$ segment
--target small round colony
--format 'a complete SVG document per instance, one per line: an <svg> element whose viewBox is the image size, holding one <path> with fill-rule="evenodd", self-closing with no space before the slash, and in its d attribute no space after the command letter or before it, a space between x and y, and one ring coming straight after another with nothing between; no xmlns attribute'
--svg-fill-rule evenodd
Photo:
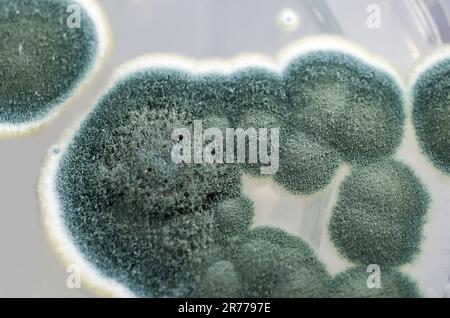
<svg viewBox="0 0 450 318"><path fill-rule="evenodd" d="M428 193L420 181L409 167L399 161L387 160L353 170L340 186L337 203L333 210L329 226L331 237L339 251L350 260L363 266L371 264L377 264L386 268L398 266L409 262L419 252L425 215L429 204L429 198Z"/></svg>
<svg viewBox="0 0 450 318"><path fill-rule="evenodd" d="M49 119L50 115L66 103L80 85L98 64L105 53L105 31L101 16L93 4L85 1L53 0L0 0L0 37L3 43L0 47L0 74L2 79L0 83L0 135L9 136L24 134L36 129Z"/></svg>

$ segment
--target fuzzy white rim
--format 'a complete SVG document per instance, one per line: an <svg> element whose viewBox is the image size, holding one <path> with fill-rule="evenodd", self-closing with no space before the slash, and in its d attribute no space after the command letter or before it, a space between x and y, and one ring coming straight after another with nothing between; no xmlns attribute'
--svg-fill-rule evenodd
<svg viewBox="0 0 450 318"><path fill-rule="evenodd" d="M373 54L356 44L338 36L324 35L318 35L302 39L293 43L280 51L273 57L257 53L246 53L240 54L230 59L213 58L209 59L197 60L177 54L151 54L142 56L125 63L114 73L111 84L114 85L118 80L138 71L155 68L175 68L193 74L206 74L210 73L219 74L229 74L239 70L251 67L259 67L280 74L294 58L314 52L319 51L328 51L341 52L349 55L378 70L386 73L396 80L396 81L404 93L405 89L402 78L396 68L387 61Z"/></svg>
<svg viewBox="0 0 450 318"><path fill-rule="evenodd" d="M163 54L157 55L147 55L133 60L121 66L114 74L106 92L110 90L120 80L138 71L155 68L174 68L195 74L213 73L226 74L251 66L260 67L275 72L280 73L292 58L312 52L325 50L342 52L358 58L365 63L390 75L397 81L400 88L404 90L401 78L395 70L386 62L369 54L365 50L346 40L332 36L316 36L298 42L281 51L274 59L262 54L242 54L228 60L220 59L212 59L199 61L178 55ZM59 142L48 151L41 174L38 187L45 226L53 246L64 261L65 265L78 264L83 282L87 288L102 296L123 297L136 297L127 287L120 284L113 279L107 277L88 262L72 241L64 224L57 194L55 180L60 160L64 156L67 146L83 121L95 107L88 111L61 137Z"/></svg>
<svg viewBox="0 0 450 318"><path fill-rule="evenodd" d="M80 96L82 92L93 80L105 63L110 53L112 38L109 23L103 10L95 0L73 0L81 5L87 14L91 17L98 35L98 47L95 61L92 61L92 66L78 84L72 91L72 96L68 96L66 100L59 104L53 106L51 111L42 118L18 124L8 123L0 123L0 139L24 136L30 135L38 131L54 119L65 109L75 101Z"/></svg>
<svg viewBox="0 0 450 318"><path fill-rule="evenodd" d="M427 56L417 63L416 65L410 73L407 84L411 92L420 77L428 70L437 64L446 60L450 60L450 46L444 46L436 51L432 54Z"/></svg>

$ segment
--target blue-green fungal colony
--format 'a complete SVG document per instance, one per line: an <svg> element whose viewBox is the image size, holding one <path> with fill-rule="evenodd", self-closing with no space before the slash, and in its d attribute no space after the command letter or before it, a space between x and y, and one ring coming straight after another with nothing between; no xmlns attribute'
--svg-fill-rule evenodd
<svg viewBox="0 0 450 318"><path fill-rule="evenodd" d="M87 1L57 0L0 0L0 38L2 42L0 48L0 135L14 135L26 133L37 128L49 119L50 115L64 105L82 83L98 64L104 53L103 22L92 4L84 5Z"/></svg>
<svg viewBox="0 0 450 318"><path fill-rule="evenodd" d="M418 141L423 151L426 155L436 167L446 174L450 174L450 77L450 54L447 54L434 61L426 65L424 70L418 76L412 88L413 112L413 121Z"/></svg>
<svg viewBox="0 0 450 318"><path fill-rule="evenodd" d="M421 295L416 284L400 272L398 267L409 262L419 251L425 214L429 203L427 191L411 169L405 164L392 158L402 139L405 119L403 91L393 75L379 67L372 66L356 55L333 49L311 51L292 58L283 71L277 72L261 67L246 67L230 73L197 73L171 67L144 67L121 77L98 102L57 156L52 187L56 197L64 228L83 258L106 277L126 287L138 297L412 297ZM203 119L204 126L227 127L280 127L280 169L273 179L290 192L306 195L323 190L332 180L339 165L344 162L351 166L351 172L342 183L329 225L330 235L339 253L355 264L354 268L332 277L306 242L279 229L268 227L253 227L254 205L242 190L241 173L259 174L259 168L248 164L174 164L169 154L175 141L170 138L173 128L190 127L195 119ZM370 290L365 287L368 274L363 270L370 264L377 264L386 270L381 289Z"/></svg>

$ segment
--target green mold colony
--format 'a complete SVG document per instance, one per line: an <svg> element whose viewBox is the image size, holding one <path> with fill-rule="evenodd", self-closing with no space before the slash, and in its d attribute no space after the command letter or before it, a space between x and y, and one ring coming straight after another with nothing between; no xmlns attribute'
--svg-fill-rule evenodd
<svg viewBox="0 0 450 318"><path fill-rule="evenodd" d="M307 243L280 230L266 227L252 229L254 206L243 194L240 178L243 172L258 175L259 166L224 164L175 164L169 157L174 140L169 139L174 128L191 127L194 120L203 119L203 127L255 127L280 125L280 170L274 179L293 193L308 194L319 191L329 184L340 163L349 161L356 169L343 185L333 216L332 234L340 250L351 259L363 263L374 258L387 265L403 263L416 251L427 200L423 188L408 168L398 163L384 160L394 153L401 140L404 118L401 91L390 76L342 53L319 52L294 59L282 75L258 68L249 68L227 75L209 74L197 75L167 68L143 70L124 77L101 99L70 140L58 166L56 188L68 233L81 253L104 274L127 287L137 295L151 297L326 297L333 296L332 280ZM380 234L388 250L381 252L369 244L379 239ZM412 240L393 246L403 234ZM376 223L366 223L364 216ZM360 241L348 240L351 235Z"/></svg>
<svg viewBox="0 0 450 318"><path fill-rule="evenodd" d="M397 266L407 263L419 252L425 215L429 205L429 196L423 185L410 168L398 161L390 160L376 163L354 170L342 183L339 190L338 201L333 210L329 227L332 239L340 252L350 260L360 265L377 264L385 268Z"/></svg>
<svg viewBox="0 0 450 318"><path fill-rule="evenodd" d="M412 90L413 100L413 119L416 132L419 142L424 152L437 168L448 174L450 173L450 81L450 57L447 58L434 64L421 74L414 85Z"/></svg>
<svg viewBox="0 0 450 318"><path fill-rule="evenodd" d="M2 79L0 83L0 124L19 124L42 119L48 115L54 108L67 100L92 67L97 55L98 45L97 31L90 17L81 9L80 14L81 28L71 28L65 23L71 14L66 11L73 1L39 0L0 0L0 74Z"/></svg>
<svg viewBox="0 0 450 318"><path fill-rule="evenodd" d="M405 118L403 93L397 82L392 76L367 64L358 58L343 53L330 51L320 51L301 56L291 61L282 75L289 107L288 115L289 137L281 139L280 170L274 179L290 191L299 194L311 194L324 188L331 180L340 164L345 161L353 165L363 165L389 157L396 151L402 138Z"/></svg>
<svg viewBox="0 0 450 318"><path fill-rule="evenodd" d="M337 52L316 52L297 59L290 63L285 72L285 82L287 94L294 113L294 124L303 132L327 144L341 154L343 159L352 163L364 164L382 159L391 156L399 145L401 141L405 116L403 108L404 102L401 89L395 79L386 73L368 65L356 58Z"/></svg>
<svg viewBox="0 0 450 318"><path fill-rule="evenodd" d="M165 97L161 94L161 100L150 88L156 84L150 80L147 85L127 85L146 77L142 74L121 83L102 99L92 115L84 123L68 147L67 152L60 165L57 186L64 209L65 222L75 241L91 262L98 264L101 270L133 289L138 294L148 296L179 296L190 295L194 290L201 271L207 262L214 244L213 237L214 227L212 210L223 200L240 194L240 182L238 170L232 165L194 165L173 163L170 154L173 142L170 138L173 129L189 125L191 114L180 109L151 108L130 97L147 95L153 99L155 105ZM178 78L179 74L164 74Z"/></svg>
<svg viewBox="0 0 450 318"><path fill-rule="evenodd" d="M328 286L330 279L324 267L316 257L314 253L306 243L298 237L292 236L281 230L267 227L259 227L249 232L239 240L238 247L234 253L235 266L241 273L244 292L245 297L326 297L328 293ZM312 281L316 282L310 285Z"/></svg>

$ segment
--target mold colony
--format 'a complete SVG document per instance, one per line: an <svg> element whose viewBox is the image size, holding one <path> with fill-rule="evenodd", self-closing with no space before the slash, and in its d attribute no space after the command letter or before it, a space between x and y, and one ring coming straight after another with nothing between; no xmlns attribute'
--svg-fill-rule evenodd
<svg viewBox="0 0 450 318"><path fill-rule="evenodd" d="M84 1L26 0L16 1L0 0L0 48L0 73L2 80L0 84L0 136L11 136L27 134L37 129L49 120L62 106L66 104L84 81L98 68L106 50L105 24L99 11L93 3ZM70 24L73 19L77 19L82 27ZM75 11L69 10L71 5Z"/></svg>
<svg viewBox="0 0 450 318"><path fill-rule="evenodd" d="M408 262L418 253L424 216L428 206L428 195L420 181L406 165L390 159L400 145L405 117L402 87L389 72L374 66L357 55L334 49L318 49L293 57L282 72L276 73L262 67L246 67L230 73L192 73L180 68L144 65L118 79L62 147L63 151L49 159L41 184L41 194L46 210L47 223L56 243L68 242L61 237L68 237L76 252L67 258L82 258L101 275L92 275L89 282L98 288L99 280L118 283L134 295L158 297L320 297L363 296L391 297L420 295L416 285L396 270L396 266ZM330 233L339 253L363 267L373 263L389 268L385 288L370 292L359 286L359 269L352 269L332 279L306 242L281 230L268 227L251 228L254 206L242 191L240 176L243 172L258 176L258 169L251 165L201 164L174 164L170 157L172 129L190 126L195 119L202 119L211 126L229 127L280 127L280 170L273 179L290 192L307 195L323 190L331 181L339 164L346 162L353 170L342 184L330 222ZM58 229L53 225L56 220L63 225Z"/></svg>
<svg viewBox="0 0 450 318"><path fill-rule="evenodd" d="M450 85L449 75L450 71L450 56L449 52L439 53L432 57L429 62L425 64L415 80L411 93L413 102L413 119L416 132L419 143L423 151L435 166L446 174L450 174L450 107L449 91Z"/></svg>

